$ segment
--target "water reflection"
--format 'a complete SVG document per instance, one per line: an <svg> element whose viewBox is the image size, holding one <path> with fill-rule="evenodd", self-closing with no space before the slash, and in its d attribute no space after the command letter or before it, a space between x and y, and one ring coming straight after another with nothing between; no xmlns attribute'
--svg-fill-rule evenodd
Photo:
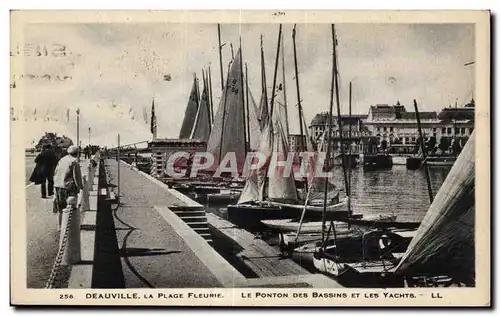
<svg viewBox="0 0 500 316"><path fill-rule="evenodd" d="M352 205L354 213L370 214L385 213L390 213L398 215L398 221L421 221L430 204L424 169L418 170L407 170L405 166L395 165L391 169L381 170L363 170L363 168L356 168L351 171L351 175ZM451 167L432 167L430 170L431 183L434 196L444 181ZM340 166L334 169L335 182L338 188L344 188L343 172ZM207 211L211 211L225 218L225 209L220 207L214 208L209 207Z"/></svg>

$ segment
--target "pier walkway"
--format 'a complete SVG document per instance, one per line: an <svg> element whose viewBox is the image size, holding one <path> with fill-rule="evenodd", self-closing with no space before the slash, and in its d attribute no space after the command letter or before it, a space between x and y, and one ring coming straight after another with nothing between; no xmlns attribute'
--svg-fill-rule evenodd
<svg viewBox="0 0 500 316"><path fill-rule="evenodd" d="M82 261L71 266L63 266L53 287L58 288L164 288L299 287L332 288L340 287L336 282L322 275L312 274L291 263L256 258L248 253L250 262L258 264L261 270L265 265L267 273L258 273L253 277L246 277L226 260L211 246L213 242L208 227L207 217L202 206L150 176L120 161L120 196L117 200L118 161L111 159L101 161L90 196L91 208L83 213L81 225L81 239ZM59 234L57 228L57 216L52 211L52 199L40 199L40 187L29 183L26 187L27 245L27 288L43 288L48 280L59 246ZM247 245L246 253L256 247ZM82 160L81 167L89 162ZM269 247L259 247L264 250Z"/></svg>
<svg viewBox="0 0 500 316"><path fill-rule="evenodd" d="M27 237L26 243L27 247L27 288L44 288L49 278L54 261L58 251L59 245L58 218L57 214L53 213L53 197L41 198L40 185L36 185L28 180L35 165L33 161L35 157L26 157L26 190L25 188ZM66 287L70 269L67 267L62 269L60 274L56 281L55 287ZM86 165L88 165L88 160L81 159L80 164L83 173ZM14 212L22 210L11 210Z"/></svg>
<svg viewBox="0 0 500 316"><path fill-rule="evenodd" d="M154 178L133 168L122 161L120 167L120 205L112 204L109 211L103 206L98 207L102 218L108 214L106 220L97 220L98 232L96 238L102 244L108 244L105 251L96 249L97 253L107 254L106 266L99 265L99 254L96 254L94 271L102 270L100 274L108 279L104 282L99 282L94 272L93 287L135 288L146 287L182 288L199 287L295 287L338 288L340 284L322 275L309 273L297 265L286 260L282 262L269 257L268 263L287 268L282 271L264 274L257 273L256 278L247 278L218 253L201 234L196 232L184 221L182 212L194 213L192 207L202 206ZM109 159L104 162L108 179L108 188L117 194L117 160ZM109 232L108 242L99 234L99 230ZM270 249L267 245L258 249ZM115 280L110 280L110 275L114 275ZM123 279L116 278L121 274Z"/></svg>
<svg viewBox="0 0 500 316"><path fill-rule="evenodd" d="M188 237L180 235L188 233L184 223L168 208L186 205L183 201L170 192L167 186L159 183L121 162L120 169L120 205L110 204L107 210L104 205L100 208L97 223L97 239L101 241L100 250L96 249L95 271L93 287L98 288L156 288L222 287L229 285L209 269L199 257L205 254L195 254L186 243ZM104 163L107 170L109 186L116 195L117 192L117 160L109 159ZM199 237L198 243L205 243L205 249L212 249L203 238L198 236L191 236L191 238ZM233 270L230 268L225 271L230 278ZM236 270L234 278L241 277ZM191 235L197 235L192 230Z"/></svg>

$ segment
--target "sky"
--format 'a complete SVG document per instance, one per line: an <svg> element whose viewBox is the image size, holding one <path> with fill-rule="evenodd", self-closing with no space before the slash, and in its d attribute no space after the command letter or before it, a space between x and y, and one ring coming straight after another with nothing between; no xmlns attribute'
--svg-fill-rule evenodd
<svg viewBox="0 0 500 316"><path fill-rule="evenodd" d="M24 42L40 46L43 56L43 47L48 47L48 56L24 57L23 74L52 74L52 80L13 78L24 93L18 105L27 113L44 113L64 125L73 124L75 110L80 107L82 129L92 128L93 137L101 136L111 143L116 138L116 133L121 132L126 143L150 138L149 127L143 117L143 111L149 112L154 97L159 137L177 138L187 104L194 73L201 78L201 70L211 67L214 108L218 106L221 95L217 29L217 24L161 23L103 23L73 24L27 24L24 29ZM474 87L473 67L463 65L474 60L474 26L470 24L350 24L336 24L338 61L339 67L341 112L346 114L348 110L348 84L352 80L352 114L367 114L370 104L395 104L398 99L411 112L413 99L417 100L420 111L438 111L457 102L459 106L469 101ZM332 36L330 24L297 24L296 40L300 90L306 121L310 122L317 112L328 111L332 68ZM255 100L260 100L260 38L262 34L266 65L267 85L271 90L278 34L278 24L221 24L221 40L223 44L223 71L226 78L228 64L231 58L231 42L236 53L241 38L243 59L248 65L248 82ZM299 132L292 38L293 24L283 24L286 84L291 132ZM50 57L56 43L66 45L67 56ZM70 122L65 122L66 108L70 108ZM55 75L67 76L67 80L55 81ZM164 75L170 75L171 81L163 80Z"/></svg>

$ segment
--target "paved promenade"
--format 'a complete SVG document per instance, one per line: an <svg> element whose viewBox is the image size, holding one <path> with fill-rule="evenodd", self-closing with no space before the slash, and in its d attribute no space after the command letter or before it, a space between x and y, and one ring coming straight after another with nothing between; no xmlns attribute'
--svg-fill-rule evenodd
<svg viewBox="0 0 500 316"><path fill-rule="evenodd" d="M176 205L184 205L184 203L168 192L161 186L131 168L122 162L120 168L120 207L113 204L109 205L109 210L105 211L100 207L97 222L97 240L107 244L105 248L96 251L96 257L107 253L108 270L113 276L108 275L108 281L104 282L99 281L105 274L99 272L99 259L96 258L96 272L100 277L94 276L94 286L100 282L102 287L148 288L158 288L221 287L220 283L214 275L200 260L193 252L175 230L156 209ZM117 160L107 159L105 163L111 187L116 186L117 182ZM105 230L109 235L105 243L102 237ZM116 239L111 238L113 229L116 234ZM111 189L116 193L118 188ZM108 265L113 262L114 266Z"/></svg>
<svg viewBox="0 0 500 316"><path fill-rule="evenodd" d="M27 288L43 288L50 275L51 269L59 247L59 234L57 228L58 216L52 212L52 197L41 199L40 185L35 185L26 178L26 209L27 231ZM55 287L64 287L69 273L70 268L63 268L60 276L57 280ZM26 166L27 177L28 179L34 167L33 161L34 157L26 157ZM83 171L88 162L83 159L80 164Z"/></svg>

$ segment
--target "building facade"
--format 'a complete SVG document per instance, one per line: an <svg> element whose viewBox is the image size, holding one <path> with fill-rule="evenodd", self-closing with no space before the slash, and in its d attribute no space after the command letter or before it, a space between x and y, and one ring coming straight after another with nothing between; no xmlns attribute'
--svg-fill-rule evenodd
<svg viewBox="0 0 500 316"><path fill-rule="evenodd" d="M342 136L345 144L349 144L349 139L351 139L351 152L353 153L366 152L367 150L371 151L370 147L373 145L373 138L369 129L365 126L364 121L368 117L365 115L355 114L357 115L345 116L341 116L340 119L336 116L332 116L332 146L335 151L340 151L340 141L341 137L340 128L340 124L342 129ZM311 122L309 127L309 131L316 143L320 143L324 133L328 125L328 112L324 112L316 115ZM346 153L348 149L348 145L345 145Z"/></svg>
<svg viewBox="0 0 500 316"><path fill-rule="evenodd" d="M411 154L416 151L419 140L419 136L416 113L408 111L405 106L398 101L396 105L380 104L370 106L368 115L352 115L350 119L342 116L341 120L344 140L349 140L349 126L351 127L352 143L352 152L373 152L375 144L378 151L385 151L398 154ZM451 107L442 109L439 113L435 112L418 111L423 135L427 146L433 150L448 151L453 146L463 147L474 129L474 100L462 107ZM318 142L326 129L328 124L328 113L324 112L316 115L309 128L312 137ZM340 138L339 121L337 117L332 117L333 146L336 150L340 150Z"/></svg>
<svg viewBox="0 0 500 316"><path fill-rule="evenodd" d="M383 150L387 150L392 153L408 154L416 152L419 139L419 134L416 113L407 111L405 107L398 102L395 106L391 106L384 104L380 104L370 107L368 116L364 123L373 135L377 137L379 146ZM425 142L430 148L439 149L442 151L447 151L455 139L460 148L464 146L467 140L474 128L474 100L463 107L445 108L439 113L435 112L431 112L419 111L421 127Z"/></svg>
<svg viewBox="0 0 500 316"><path fill-rule="evenodd" d="M302 144L306 145L306 135L302 135L302 143L301 140L301 135L299 134L289 134L288 137L289 151L292 152L297 152L301 151L302 145Z"/></svg>

